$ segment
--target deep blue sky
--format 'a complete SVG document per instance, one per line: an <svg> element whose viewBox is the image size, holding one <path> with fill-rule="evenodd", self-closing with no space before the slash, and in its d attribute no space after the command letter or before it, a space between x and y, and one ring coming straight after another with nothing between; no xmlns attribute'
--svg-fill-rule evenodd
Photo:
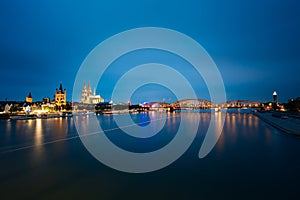
<svg viewBox="0 0 300 200"><path fill-rule="evenodd" d="M254 0L244 1L233 0L223 1L212 0L206 1L164 1L160 0L142 1L73 1L52 0L20 1L2 0L0 4L0 65L1 69L0 88L0 100L23 100L30 90L35 100L40 100L46 96L52 97L61 80L68 93L68 99L71 99L72 88L77 71L84 59L92 49L102 41L113 35L126 30L139 27L152 26L170 28L186 34L200 43L212 57L220 70L224 80L228 99L246 99L268 101L272 99L272 93L275 88L278 92L279 101L285 102L288 98L300 96L299 88L300 82L300 18L299 14L300 4L297 0L267 1ZM110 99L110 94L100 89L108 86L99 85L97 89L106 100Z"/></svg>

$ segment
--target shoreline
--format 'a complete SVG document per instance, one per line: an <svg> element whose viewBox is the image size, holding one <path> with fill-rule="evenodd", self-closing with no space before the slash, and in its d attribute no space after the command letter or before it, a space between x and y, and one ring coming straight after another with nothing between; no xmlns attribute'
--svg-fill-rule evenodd
<svg viewBox="0 0 300 200"><path fill-rule="evenodd" d="M300 136L300 120L292 117L284 118L273 117L271 112L264 113L254 112L256 113L252 113L260 119L276 128L284 133L296 136Z"/></svg>

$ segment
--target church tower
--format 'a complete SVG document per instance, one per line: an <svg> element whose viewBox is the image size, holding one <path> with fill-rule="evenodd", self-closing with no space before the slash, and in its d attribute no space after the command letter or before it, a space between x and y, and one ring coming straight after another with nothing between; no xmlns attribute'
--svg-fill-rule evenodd
<svg viewBox="0 0 300 200"><path fill-rule="evenodd" d="M273 99L274 105L277 105L278 103L277 98L277 94L276 90L274 90L273 95Z"/></svg>
<svg viewBox="0 0 300 200"><path fill-rule="evenodd" d="M66 105L66 89L63 90L62 83L60 83L60 85L59 89L56 89L55 96L55 104L58 106L62 106Z"/></svg>
<svg viewBox="0 0 300 200"><path fill-rule="evenodd" d="M26 103L32 103L33 101L32 96L30 91L27 97L26 95L26 101L25 99Z"/></svg>

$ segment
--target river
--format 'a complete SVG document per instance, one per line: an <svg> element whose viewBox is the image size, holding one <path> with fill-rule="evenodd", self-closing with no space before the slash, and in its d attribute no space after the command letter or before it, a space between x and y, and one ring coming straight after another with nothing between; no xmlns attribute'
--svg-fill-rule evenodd
<svg viewBox="0 0 300 200"><path fill-rule="evenodd" d="M84 119L89 116L76 116L70 118L0 121L0 189L1 199L119 199L293 199L299 199L298 188L300 177L300 141L298 137L287 135L269 125L250 113L244 113L240 110L227 112L222 133L216 145L206 157L199 159L198 154L210 122L211 116L209 112L188 112L180 114L193 118L197 115L200 120L198 125L197 134L191 145L183 155L168 166L159 170L147 173L129 173L118 171L107 166L95 159L84 146L76 130L74 120L77 117ZM161 132L153 137L135 139L129 138L116 126L112 115L101 115L96 117L104 132L111 141L126 150L140 153L152 151L162 148L173 139L181 121L178 113L167 114L167 119ZM151 117L146 113L132 115L133 120L143 126L149 125Z"/></svg>

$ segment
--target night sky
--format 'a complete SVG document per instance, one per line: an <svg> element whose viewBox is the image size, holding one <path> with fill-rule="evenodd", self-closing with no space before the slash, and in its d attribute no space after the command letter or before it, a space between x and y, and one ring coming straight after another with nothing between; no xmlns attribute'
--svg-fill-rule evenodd
<svg viewBox="0 0 300 200"><path fill-rule="evenodd" d="M160 0L142 1L88 1L35 0L21 1L1 0L0 5L0 65L1 69L0 88L0 100L24 100L28 92L32 92L34 101L39 101L44 97L53 97L55 90L62 80L63 87L67 89L67 99L71 100L72 89L76 74L84 59L94 47L109 37L126 30L139 27L163 27L176 30L189 36L202 45L214 60L219 69L224 81L227 95L227 99L247 99L257 101L271 101L273 90L277 90L279 102L286 102L289 98L300 97L299 87L300 83L300 2L296 0L266 1L255 0L247 1L230 0L226 1L217 0L199 1L164 1ZM140 89L141 96L135 93L136 101L141 101L147 96L147 92L157 96L158 100L164 97L171 101L169 91L157 86L145 86L145 93ZM109 81L97 86L97 92L107 100L110 100ZM208 100L206 88L203 88L203 97L201 95L201 88L198 96ZM107 75L113 77L115 73L107 71ZM199 79L199 87L204 86Z"/></svg>

